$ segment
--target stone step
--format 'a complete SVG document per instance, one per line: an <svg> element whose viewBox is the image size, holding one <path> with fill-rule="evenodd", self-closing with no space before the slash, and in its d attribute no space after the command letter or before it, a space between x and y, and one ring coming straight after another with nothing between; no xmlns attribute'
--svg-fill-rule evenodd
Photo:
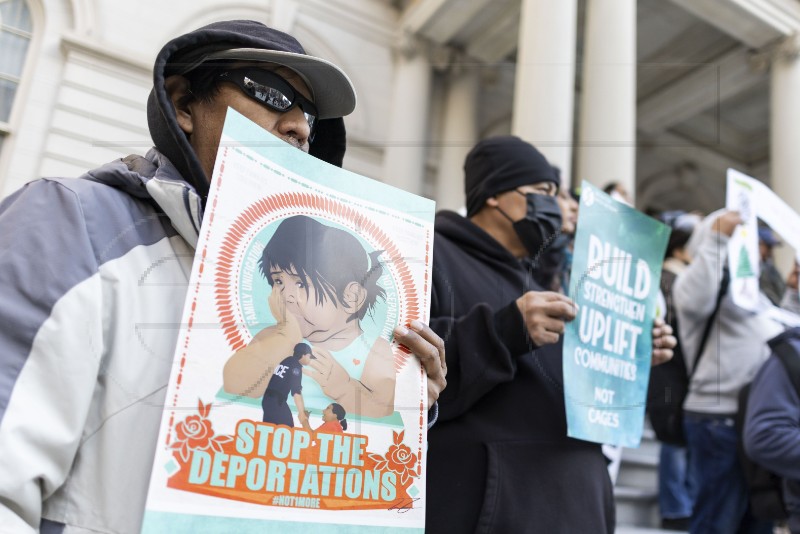
<svg viewBox="0 0 800 534"><path fill-rule="evenodd" d="M623 452L622 461L616 482L618 486L641 488L656 491L658 486L658 456L651 456L633 453L627 450Z"/></svg>
<svg viewBox="0 0 800 534"><path fill-rule="evenodd" d="M651 534L666 533L675 534L675 531L660 530L660 516L658 506L658 466L661 446L647 420L646 419L641 442L639 448L625 448L622 452L621 462L614 492L615 496L618 528L616 532L620 534Z"/></svg>
<svg viewBox="0 0 800 534"><path fill-rule="evenodd" d="M649 528L656 528L660 523L658 508L657 490L653 488L646 488L616 485L614 491L618 526Z"/></svg>

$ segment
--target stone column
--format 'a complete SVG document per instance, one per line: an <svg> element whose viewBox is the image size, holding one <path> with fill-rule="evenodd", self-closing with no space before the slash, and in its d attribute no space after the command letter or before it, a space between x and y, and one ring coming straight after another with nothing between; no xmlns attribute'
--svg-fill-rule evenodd
<svg viewBox="0 0 800 534"><path fill-rule="evenodd" d="M399 188L418 194L422 193L425 169L425 158L428 144L430 87L432 75L431 66L425 45L411 36L404 36L395 48L396 56L396 65L390 104L391 108L387 123L387 133L383 164L383 181Z"/></svg>
<svg viewBox="0 0 800 534"><path fill-rule="evenodd" d="M463 164L467 154L477 141L478 132L477 117L477 101L480 87L478 70L474 67L468 67L455 63L449 75L442 130L442 140L436 191L437 209L457 210L465 205Z"/></svg>
<svg viewBox="0 0 800 534"><path fill-rule="evenodd" d="M800 67L800 39L796 36L788 39L777 48L771 64L770 111L770 180L773 191L797 213L800 213L800 180L797 175L800 170L800 151L797 146L797 140L800 136ZM777 247L775 251L776 260L782 272L787 273L792 264L793 252L789 247Z"/></svg>
<svg viewBox="0 0 800 534"><path fill-rule="evenodd" d="M572 171L573 119L575 76L575 68L577 9L577 0L522 0L519 33L512 128L512 133L533 144L545 155L550 162L560 168L564 182L569 184Z"/></svg>
<svg viewBox="0 0 800 534"><path fill-rule="evenodd" d="M635 194L636 110L636 0L593 0L587 3L580 103L579 130L576 179L588 181L601 187L612 181L620 182L633 198Z"/></svg>

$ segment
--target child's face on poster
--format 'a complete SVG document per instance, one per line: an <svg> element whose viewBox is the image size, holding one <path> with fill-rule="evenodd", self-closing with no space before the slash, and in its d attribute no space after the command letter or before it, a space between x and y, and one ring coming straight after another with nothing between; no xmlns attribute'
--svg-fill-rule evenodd
<svg viewBox="0 0 800 534"><path fill-rule="evenodd" d="M291 313L297 320L304 338L313 343L327 340L333 335L350 327L349 319L352 313L338 304L337 299L326 296L318 300L317 291L307 277L278 269L271 269L270 274L272 281L272 291L279 291L282 299L284 300L287 312Z"/></svg>

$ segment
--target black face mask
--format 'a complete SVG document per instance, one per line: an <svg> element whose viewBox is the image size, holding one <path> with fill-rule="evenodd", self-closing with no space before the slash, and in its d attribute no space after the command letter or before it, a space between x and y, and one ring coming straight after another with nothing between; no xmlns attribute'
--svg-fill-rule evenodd
<svg viewBox="0 0 800 534"><path fill-rule="evenodd" d="M501 209L500 212L510 220L518 237L528 252L530 257L538 257L543 251L545 246L549 245L549 241L556 238L562 225L561 211L555 197L541 194L525 193L514 191L526 197L527 209L525 217L518 221L513 221Z"/></svg>

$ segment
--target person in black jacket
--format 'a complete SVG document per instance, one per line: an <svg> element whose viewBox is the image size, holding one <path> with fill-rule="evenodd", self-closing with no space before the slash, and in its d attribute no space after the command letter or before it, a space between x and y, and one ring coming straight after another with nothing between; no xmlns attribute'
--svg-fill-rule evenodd
<svg viewBox="0 0 800 534"><path fill-rule="evenodd" d="M435 225L431 326L445 341L448 360L448 386L439 398L440 418L429 434L429 448L426 533L479 532L504 533L584 533L613 532L615 521L612 487L600 445L567 438L560 336L576 312L573 301L560 293L542 291L529 270L537 265L536 256L555 238L562 224L555 197L559 184L550 164L533 146L515 137L498 137L478 142L465 161L466 219L452 212L439 212ZM654 357L668 359L675 342L668 327L654 328Z"/></svg>

